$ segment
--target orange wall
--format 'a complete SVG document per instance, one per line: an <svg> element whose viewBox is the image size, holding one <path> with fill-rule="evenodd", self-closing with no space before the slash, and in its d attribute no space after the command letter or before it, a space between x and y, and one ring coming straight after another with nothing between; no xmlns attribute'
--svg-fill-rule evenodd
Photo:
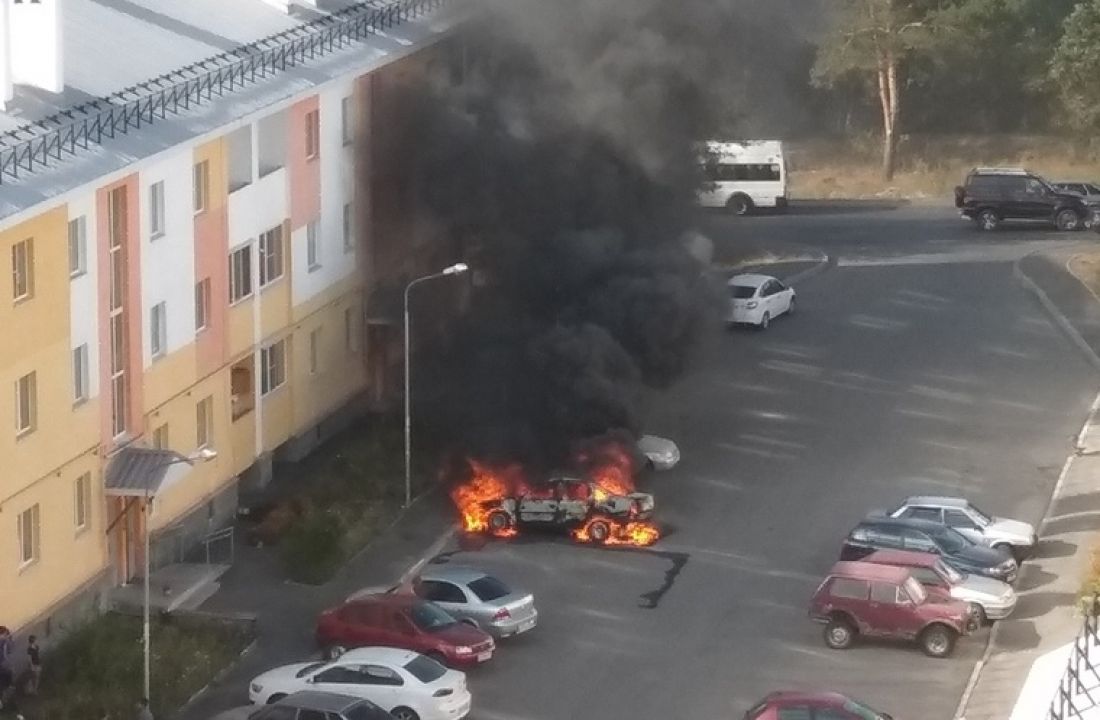
<svg viewBox="0 0 1100 720"><path fill-rule="evenodd" d="M228 252L227 198L228 186L226 144L224 139L220 138L195 148L194 163L208 162L209 185L206 209L194 216L195 282L210 279L210 303L207 326L196 338L197 372L199 377L203 377L223 366L228 357Z"/></svg>
<svg viewBox="0 0 1100 720"><path fill-rule="evenodd" d="M321 158L317 156L311 159L306 158L306 114L319 109L318 96L314 95L289 107L287 128L289 136L287 140L290 204L290 230L297 230L320 215L320 166ZM334 162L337 158L329 158L327 162Z"/></svg>

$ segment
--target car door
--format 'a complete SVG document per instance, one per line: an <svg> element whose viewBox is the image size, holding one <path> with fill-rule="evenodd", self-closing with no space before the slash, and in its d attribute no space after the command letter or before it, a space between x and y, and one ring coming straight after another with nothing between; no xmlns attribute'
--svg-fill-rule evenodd
<svg viewBox="0 0 1100 720"><path fill-rule="evenodd" d="M902 537L904 549L912 551L929 553L940 554L940 550L937 544L923 532L912 529L905 529L902 533Z"/></svg>
<svg viewBox="0 0 1100 720"><path fill-rule="evenodd" d="M1031 210L1028 209L1029 197L1027 190L1026 178L1022 176L998 176L996 180L996 194L998 199L995 203L1001 216L1009 218L1029 218Z"/></svg>
<svg viewBox="0 0 1100 720"><path fill-rule="evenodd" d="M776 289L776 298L777 310L776 314L789 312L794 294L793 290L781 282L782 281L775 281Z"/></svg>
<svg viewBox="0 0 1100 720"><path fill-rule="evenodd" d="M457 585L443 580L422 580L417 585L416 594L425 599L434 602L456 617L465 618L479 619L471 612L472 608L463 589Z"/></svg>
<svg viewBox="0 0 1100 720"><path fill-rule="evenodd" d="M363 664L362 669L364 686L369 688L369 694L364 696L383 708L388 710L415 702L414 698L407 697L408 694L404 688L405 682L396 671L386 666L377 664Z"/></svg>
<svg viewBox="0 0 1100 720"><path fill-rule="evenodd" d="M380 625L380 609L373 605L359 603L353 605L349 605L340 610L339 615L342 624L341 643L351 647L359 647L377 644L384 635L383 631Z"/></svg>
<svg viewBox="0 0 1100 720"><path fill-rule="evenodd" d="M340 663L329 667L313 676L309 688L317 691L338 694L352 695L356 697L363 697L373 700L364 687L366 678L359 663Z"/></svg>
<svg viewBox="0 0 1100 720"><path fill-rule="evenodd" d="M782 307L782 297L780 293L780 284L775 280L769 280L763 286L761 290L761 298L764 306L772 317L779 315L785 308Z"/></svg>
<svg viewBox="0 0 1100 720"><path fill-rule="evenodd" d="M1025 178L1024 183L1024 197L1025 217L1038 219L1051 217L1054 207L1054 199L1048 187L1036 178Z"/></svg>
<svg viewBox="0 0 1100 720"><path fill-rule="evenodd" d="M906 631L906 624L901 616L897 602L897 586L892 583L878 582L872 582L868 607L868 620L872 627L874 634L892 636L900 635L904 636Z"/></svg>
<svg viewBox="0 0 1100 720"><path fill-rule="evenodd" d="M434 649L433 645L427 641L404 610L391 610L387 619L388 641L381 644L402 648L411 649L421 653L426 653Z"/></svg>
<svg viewBox="0 0 1100 720"><path fill-rule="evenodd" d="M557 516L559 501L557 495L556 483L544 483L534 487L529 493L522 498L519 504L519 516L521 521L547 523L554 522Z"/></svg>
<svg viewBox="0 0 1100 720"><path fill-rule="evenodd" d="M949 527L954 529L975 543L986 544L986 539L981 527L964 510L955 508L949 508L944 510L944 523Z"/></svg>
<svg viewBox="0 0 1100 720"><path fill-rule="evenodd" d="M942 510L940 508L924 506L910 505L898 516L905 519L923 520L930 521L942 524L943 520Z"/></svg>

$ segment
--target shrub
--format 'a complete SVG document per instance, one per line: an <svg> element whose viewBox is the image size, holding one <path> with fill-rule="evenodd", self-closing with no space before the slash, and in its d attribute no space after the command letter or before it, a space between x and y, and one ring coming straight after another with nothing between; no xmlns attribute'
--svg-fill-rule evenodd
<svg viewBox="0 0 1100 720"><path fill-rule="evenodd" d="M313 510L306 515L288 531L279 546L286 571L293 581L310 584L322 584L329 579L345 558L344 533L343 523L337 513Z"/></svg>

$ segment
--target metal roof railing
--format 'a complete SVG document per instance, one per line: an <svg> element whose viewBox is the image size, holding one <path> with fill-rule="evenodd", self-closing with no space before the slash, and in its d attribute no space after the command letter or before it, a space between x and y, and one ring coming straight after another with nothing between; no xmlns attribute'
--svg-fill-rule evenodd
<svg viewBox="0 0 1100 720"><path fill-rule="evenodd" d="M0 186L8 178L13 179L32 174L92 146L180 113L314 59L325 56L365 37L420 17L439 8L452 0L399 0L383 5L358 4L143 82L108 96L67 109L0 135Z"/></svg>

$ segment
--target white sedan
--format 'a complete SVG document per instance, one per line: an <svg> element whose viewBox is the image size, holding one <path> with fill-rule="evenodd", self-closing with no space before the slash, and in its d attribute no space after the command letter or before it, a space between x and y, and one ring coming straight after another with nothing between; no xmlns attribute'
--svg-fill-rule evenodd
<svg viewBox="0 0 1100 720"><path fill-rule="evenodd" d="M303 690L314 690L364 698L387 710L398 720L459 720L469 714L471 703L465 673L445 667L433 659L409 650L381 647L366 647L347 651L337 659L330 662L296 663L271 670L253 679L249 688L249 700L256 704L272 703L292 693Z"/></svg>
<svg viewBox="0 0 1100 720"><path fill-rule="evenodd" d="M790 314L795 311L795 291L774 277L760 274L740 274L732 277L728 282L730 301L727 323L731 326L735 324L751 324L765 330L769 325L771 320L785 313Z"/></svg>

